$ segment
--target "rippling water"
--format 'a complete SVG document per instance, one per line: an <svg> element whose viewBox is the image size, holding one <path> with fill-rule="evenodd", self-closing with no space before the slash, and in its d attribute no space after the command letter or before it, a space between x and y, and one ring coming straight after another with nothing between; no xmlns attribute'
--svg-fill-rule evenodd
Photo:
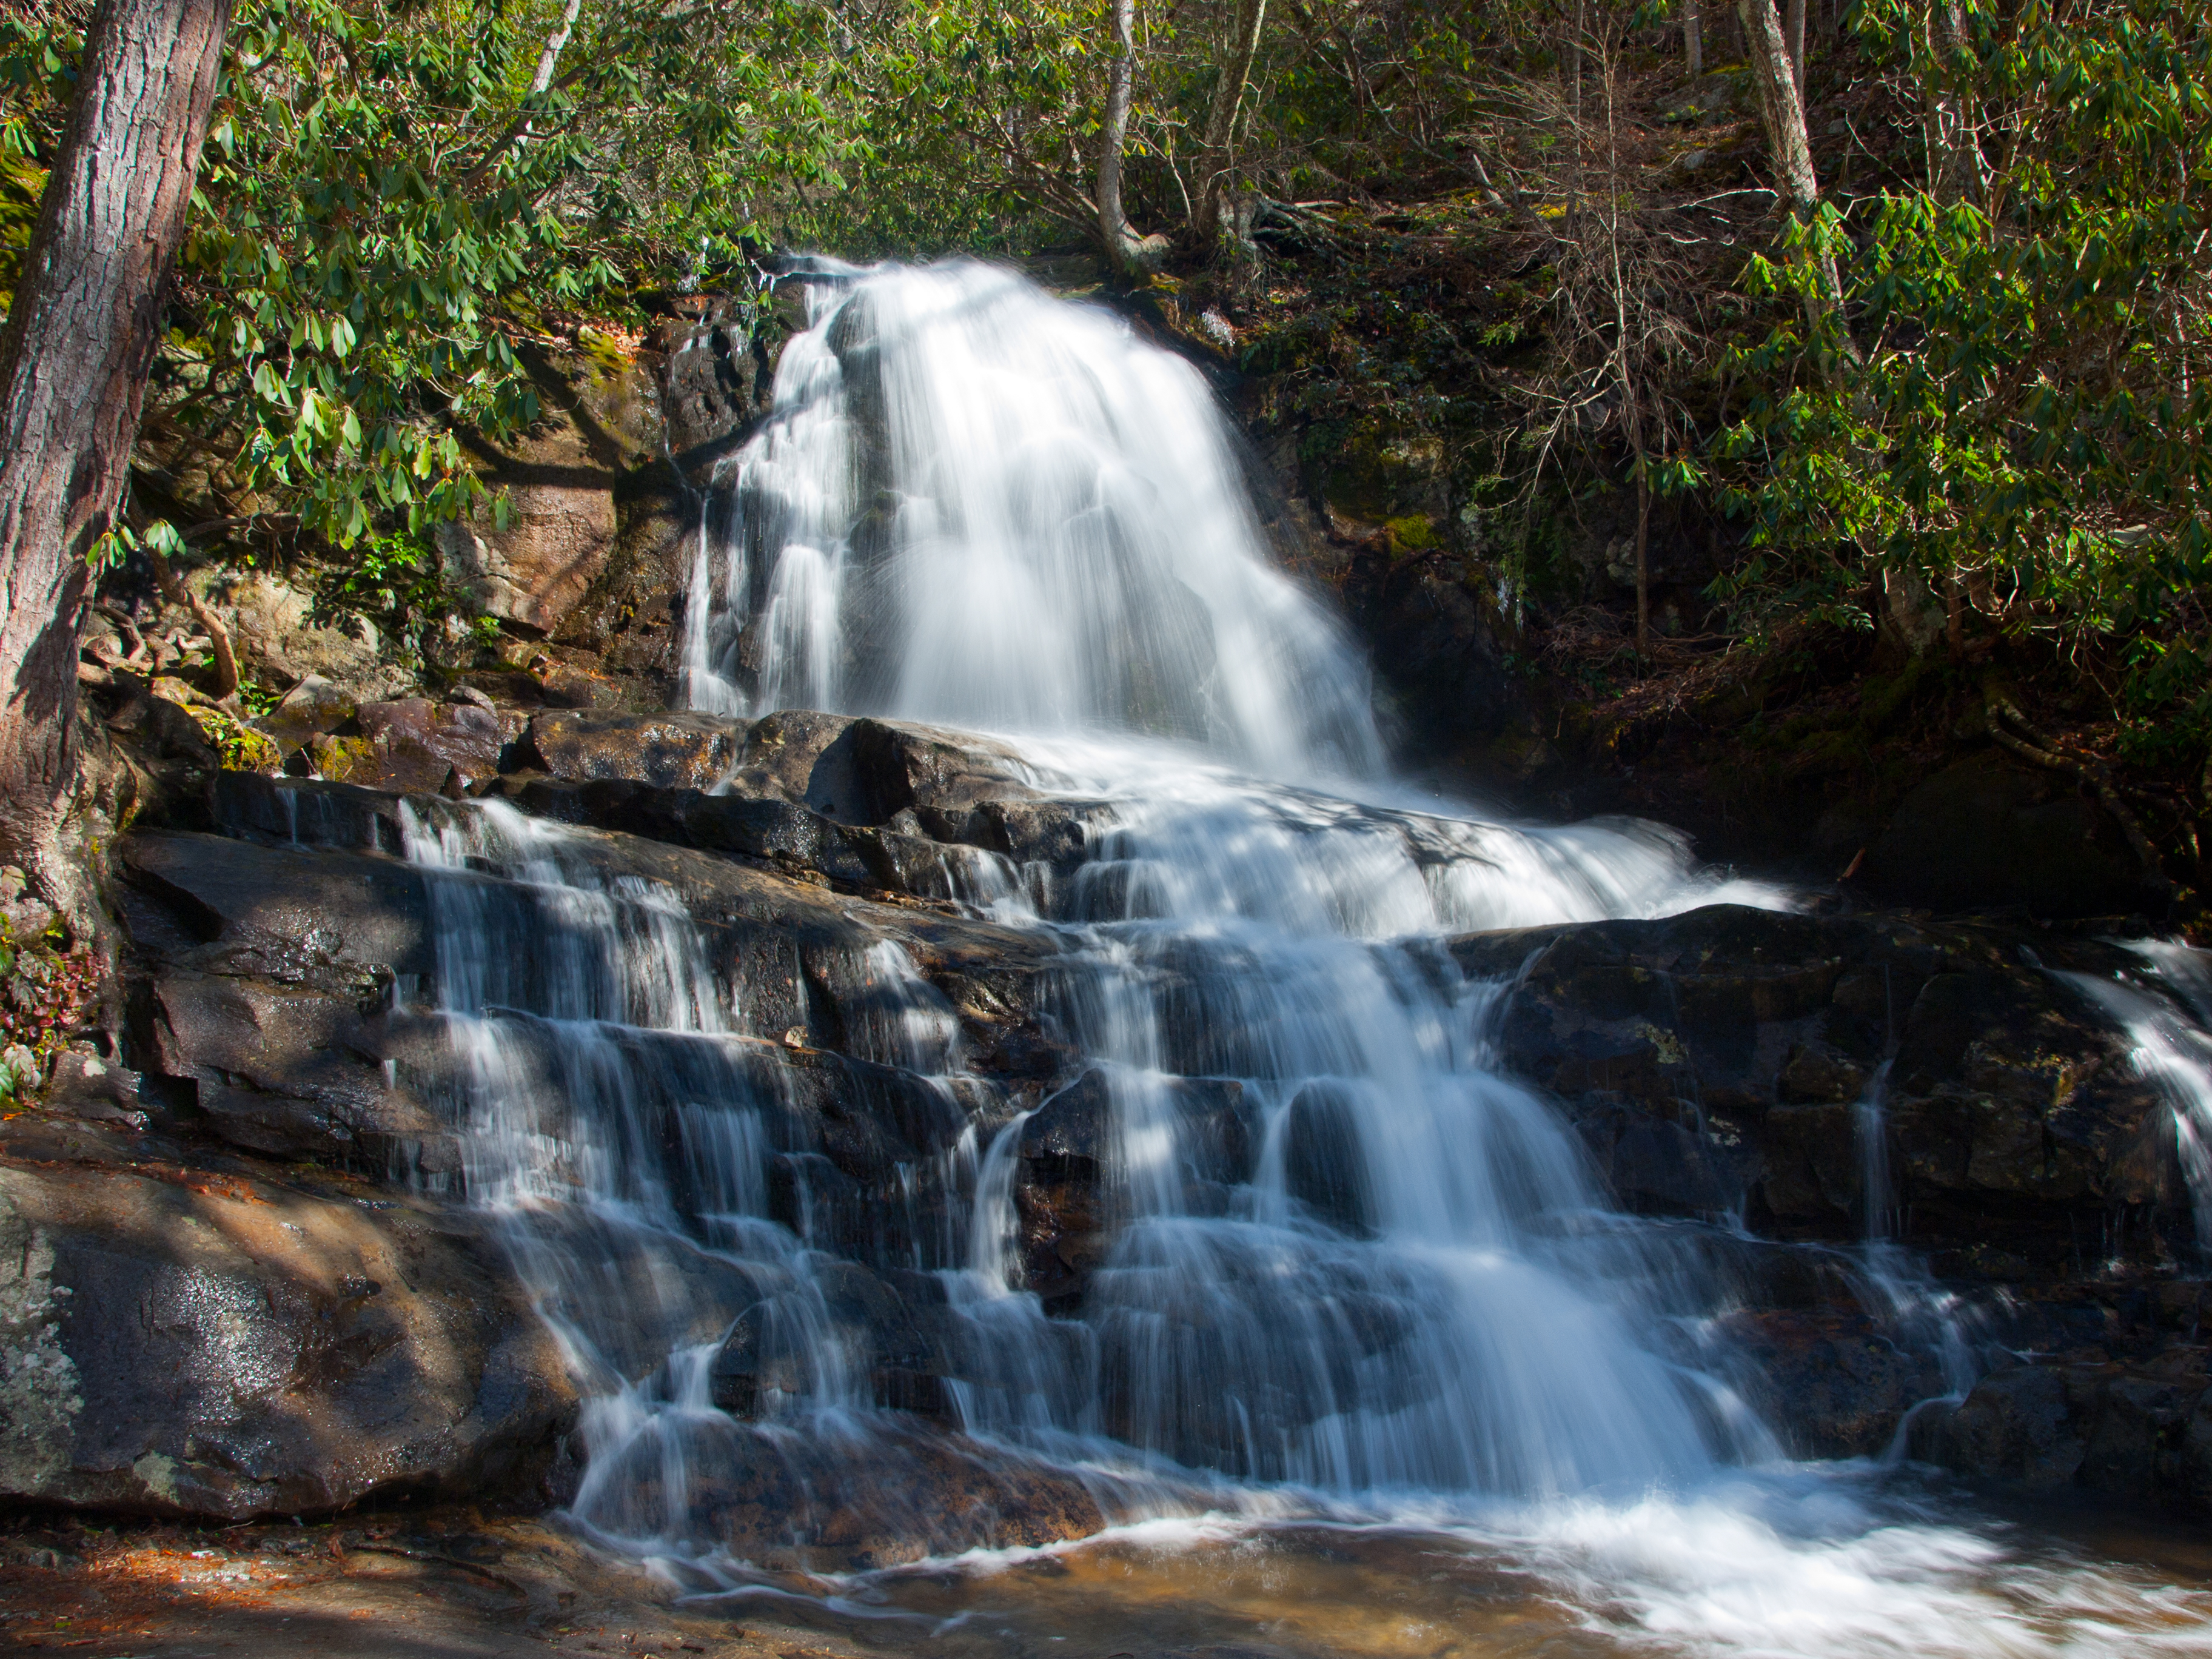
<svg viewBox="0 0 2212 1659"><path fill-rule="evenodd" d="M1045 1550L975 1553L889 1572L702 1592L700 1605L809 1607L822 1625L867 1642L950 1656L1062 1655L1076 1659L1180 1653L1247 1659L1262 1656L1589 1659L1648 1655L1754 1656L1761 1659L2142 1659L2212 1652L2212 1547L2201 1528L2008 1518L1915 1478L1854 1464L1731 1474L1683 1495L1498 1506L1487 1514L1258 1519L1215 1515L1134 1524L1090 1540Z"/></svg>

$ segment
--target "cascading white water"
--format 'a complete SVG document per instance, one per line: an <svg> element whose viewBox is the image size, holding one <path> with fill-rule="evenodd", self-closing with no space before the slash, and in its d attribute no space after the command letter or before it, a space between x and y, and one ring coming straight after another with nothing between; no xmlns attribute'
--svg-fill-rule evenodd
<svg viewBox="0 0 2212 1659"><path fill-rule="evenodd" d="M768 426L730 465L721 507L710 515L689 615L684 678L693 707L742 714L792 707L885 713L976 729L1055 733L1133 730L1192 738L1266 773L1373 775L1381 764L1364 665L1340 629L1271 567L1230 440L1195 370L1167 353L1141 349L1109 314L1055 302L1007 270L954 264L933 269L845 273L808 287L812 327L786 346Z"/></svg>
<svg viewBox="0 0 2212 1659"><path fill-rule="evenodd" d="M1887 1091L1893 1059L1885 1059L1872 1074L1853 1109L1861 1162L1861 1198L1863 1219L1863 1265L1875 1312L1884 1315L1894 1339L1932 1352L1941 1367L1945 1386L1941 1400L1963 1400L1984 1367L1968 1328L1971 1322L1959 1296L1932 1279L1923 1262L1896 1243L1894 1221L1896 1197L1888 1157ZM1912 1413L1899 1424L1890 1454L1900 1456L1908 1437Z"/></svg>
<svg viewBox="0 0 2212 1659"><path fill-rule="evenodd" d="M1492 1073L1480 1035L1486 993L1409 935L1670 911L1720 897L1775 902L1772 890L1697 876L1679 840L1646 825L1528 832L1355 803L1285 781L1378 772L1365 670L1334 623L1269 566L1224 427L1196 374L1105 314L1053 301L1007 270L959 265L835 275L810 287L811 328L787 347L769 422L733 461L692 592L688 685L702 707L761 714L792 699L1017 732L1041 782L1111 801L1116 824L1039 915L1035 884L1007 884L991 912L1001 922L1078 924L1060 1012L1110 1100L1121 1242L1091 1294L1086 1346L1056 1340L1031 1299L1003 1297L1005 1242L977 1241L971 1268L1010 1374L971 1379L969 1423L1004 1437L1097 1435L1187 1463L1328 1488L1534 1492L1671 1480L1773 1444L1716 1382L1665 1358L1664 1320L1682 1314L1603 1213L1571 1136L1539 1102ZM1237 1079L1253 1120L1256 1165L1194 1194L1185 1174L1204 1162L1176 1109L1180 1078ZM1336 1158L1348 1195L1333 1215L1317 1212L1312 1165ZM985 1162L984 1188L1012 1148L1003 1134Z"/></svg>
<svg viewBox="0 0 2212 1659"><path fill-rule="evenodd" d="M2174 942L2148 940L2128 944L2144 963L2142 983L2063 971L2056 976L2072 986L2128 1036L2138 1073L2159 1089L2170 1104L2180 1165L2191 1193L2197 1240L2212 1240L2212 954Z"/></svg>
<svg viewBox="0 0 2212 1659"><path fill-rule="evenodd" d="M1568 1127L1494 1065L1486 1034L1505 988L1466 976L1442 941L1455 932L1783 900L1774 890L1698 872L1680 840L1651 825L1524 829L1437 813L1382 778L1363 665L1333 620L1268 564L1225 429L1194 373L1099 313L1056 303L1003 270L832 271L810 287L813 326L785 349L772 418L730 467L703 533L687 615L688 696L697 708L757 716L788 705L890 714L1013 733L1041 789L1109 809L1074 872L981 870L969 908L1050 947L1047 1018L1079 1060L1034 1117L966 1066L954 1011L895 944L855 951L842 1087L898 1087L904 1113L935 1122L924 1182L945 1201L851 1236L777 1042L672 893L600 872L590 838L483 803L426 810L408 850L433 875L441 1016L463 1066L470 1190L507 1213L514 1250L589 1394L578 1521L700 1584L760 1588L723 1547L736 1509L788 1504L794 1540L821 1515L899 1504L940 1468L902 1414L877 1408L848 1313L854 1257L927 1285L955 1364L945 1391L985 1471L1041 1462L1079 1473L1112 1522L1205 1507L1482 1520L1530 1560L1622 1584L1704 1580L1656 1545L1668 1527L1698 1526L1801 1581L1941 1605L1911 1629L1966 1630L1944 1536L1893 1569L1855 1540L1879 1522L1815 1494L1771 1524L1755 1503L1686 1498L1722 1469L1777 1459L1777 1443L1728 1383L1711 1327L1731 1293L1705 1237L1610 1212ZM1014 1194L1026 1135L1086 1101L1097 1108L1114 1244L1073 1310L1027 1290ZM1728 1647L1762 1593L1736 1577L1705 1599L1698 1641ZM923 1547L957 1551L992 1535L908 1519ZM717 1355L744 1350L746 1404L718 1395Z"/></svg>

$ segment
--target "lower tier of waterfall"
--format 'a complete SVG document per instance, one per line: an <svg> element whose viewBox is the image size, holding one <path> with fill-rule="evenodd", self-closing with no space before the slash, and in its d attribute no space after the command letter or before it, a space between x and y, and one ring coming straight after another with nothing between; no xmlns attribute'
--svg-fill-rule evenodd
<svg viewBox="0 0 2212 1659"><path fill-rule="evenodd" d="M1480 916L1494 889L1514 920L1559 919L1668 854L1620 830L1553 845L1512 830L1425 826L1456 857L1425 871L1407 852L1401 820L1310 796L1247 790L1194 768L1146 796L1107 776L1127 755L1094 752L1058 767L1029 756L1030 778L1109 805L1114 821L1040 911L1034 880L1007 863L967 901L1039 958L1036 1018L1061 1048L1058 1076L1019 1091L969 1065L957 1012L894 939L861 945L836 970L860 994L840 1005L847 1071L803 1100L781 1028L717 975L707 933L665 888L595 868L584 836L492 802L409 811L404 850L428 877L438 954L433 1018L451 1043L468 1193L509 1216L514 1251L592 1392L578 1518L632 1547L706 1553L721 1546L717 1506L767 1480L849 1509L908 1450L877 1408L909 1388L976 1440L1100 1472L1089 1491L1106 1521L1130 1521L1226 1482L1280 1484L1347 1498L1379 1492L1525 1497L1668 1486L1779 1452L1700 1333L1725 1303L1727 1274L1608 1208L1568 1127L1490 1060L1487 1030L1501 992L1421 934L1394 936L1417 905ZM1099 1213L1080 1291L1031 1282L1010 1171L1053 1163ZM821 1144L825 1118L866 1118L881 1102L918 1154L898 1170L907 1216L880 1215ZM1677 864L1674 890L1686 898L1714 886ZM1241 883L1201 890L1207 871L1233 861ZM1492 860L1552 878L1504 882ZM933 1545L973 1543L949 1517Z"/></svg>
<svg viewBox="0 0 2212 1659"><path fill-rule="evenodd" d="M1776 1370L1774 1331L1827 1322L1894 1374L1895 1410L1859 1443L1909 1453L1916 1401L1951 1401L2029 1328L1959 1304L1905 1250L1928 1089L1923 1026L1893 1007L1901 985L1920 1008L1974 938L1792 915L1786 894L1698 870L1663 834L1626 823L1547 831L1246 779L1168 747L992 740L889 723L786 714L738 726L723 793L519 777L473 802L264 783L230 816L284 858L349 847L418 883L426 945L392 987L395 1079L451 1128L449 1156L394 1141L395 1168L490 1215L585 1395L565 1511L586 1534L712 1602L770 1596L940 1639L1009 1652L1080 1624L1140 1640L1133 1597L1172 1597L1177 1639L1216 1638L1266 1610L1295 1651L1401 1652L1421 1629L1462 1650L2027 1654L2201 1650L2202 1598L2008 1535L1895 1462L1802 1463L1820 1373ZM2068 979L2027 965L2018 983L2132 1019L2137 1043L2196 1042L2182 957L2084 944ZM2151 1057L2179 1172L2197 1120L2185 1068ZM1757 1234L1826 1202L1857 1245L1790 1244ZM1780 1092L1753 1152L1741 1092L1756 1076ZM1789 1137L1820 1131L1843 1156L1791 1170ZM1389 1639L1363 1626L1383 1601L1416 1609Z"/></svg>

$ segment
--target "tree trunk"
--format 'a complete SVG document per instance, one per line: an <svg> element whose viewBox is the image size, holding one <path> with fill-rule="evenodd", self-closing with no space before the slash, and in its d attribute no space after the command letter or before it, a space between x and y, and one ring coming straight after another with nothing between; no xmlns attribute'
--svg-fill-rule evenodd
<svg viewBox="0 0 2212 1659"><path fill-rule="evenodd" d="M1923 134L1927 152L1928 186L1930 193L1947 204L1967 199L1980 204L1986 204L1990 172L1966 105L1948 83L1945 60L1966 49L1967 22L1959 0L1927 0L1914 32L1913 54L1922 86Z"/></svg>
<svg viewBox="0 0 2212 1659"><path fill-rule="evenodd" d="M1231 147L1237 114L1262 34L1267 0L1239 0L1221 54L1221 77L1215 89L1201 150L1200 187L1193 228L1194 240L1200 247L1211 249L1216 239L1232 161Z"/></svg>
<svg viewBox="0 0 2212 1659"><path fill-rule="evenodd" d="M544 94L551 85L560 56L569 39L580 12L582 0L568 0L556 29L550 34L543 50L529 90L533 96Z"/></svg>
<svg viewBox="0 0 2212 1659"><path fill-rule="evenodd" d="M1648 552L1650 510L1650 482L1639 441L1637 461L1637 519L1634 554L1637 601L1637 649L1648 664L1650 649L1650 616Z"/></svg>
<svg viewBox="0 0 2212 1659"><path fill-rule="evenodd" d="M1785 24L1786 44L1796 89L1801 107L1804 103L1806 87L1806 38L1807 0L1787 0Z"/></svg>
<svg viewBox="0 0 2212 1659"><path fill-rule="evenodd" d="M1818 207L1818 189L1804 108L1774 0L1737 0L1775 181L1797 217L1809 221ZM1841 305L1840 280L1832 254L1822 253L1814 258L1817 282L1806 298L1807 317L1816 331ZM1842 343L1848 355L1856 353L1846 335Z"/></svg>
<svg viewBox="0 0 2212 1659"><path fill-rule="evenodd" d="M90 580L87 556L106 529L125 477L163 308L163 290L179 242L220 68L229 0L102 0L90 23L76 95L0 343L0 860L20 866L45 897L82 928L92 916L88 882L64 854L59 836L78 765L74 740L78 639Z"/></svg>
<svg viewBox="0 0 2212 1659"><path fill-rule="evenodd" d="M1682 21L1686 77L1693 81L1701 77L1704 70L1702 20L1700 15L1698 0L1687 0Z"/></svg>
<svg viewBox="0 0 2212 1659"><path fill-rule="evenodd" d="M1753 76L1776 180L1792 206L1802 212L1810 210L1817 201L1818 191L1805 115L1774 0L1739 0L1739 15L1744 31Z"/></svg>
<svg viewBox="0 0 2212 1659"><path fill-rule="evenodd" d="M1123 155L1132 97L1134 51L1133 31L1134 0L1114 0L1112 18L1115 38L1097 171L1097 203L1100 238L1109 259L1118 270L1127 271L1136 267L1140 244L1128 223L1122 201Z"/></svg>

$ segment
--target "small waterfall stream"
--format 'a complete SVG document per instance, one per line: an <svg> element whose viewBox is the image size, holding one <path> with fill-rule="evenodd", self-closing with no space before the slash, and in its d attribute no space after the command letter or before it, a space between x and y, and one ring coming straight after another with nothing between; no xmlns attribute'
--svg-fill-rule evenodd
<svg viewBox="0 0 2212 1659"><path fill-rule="evenodd" d="M1008 735L1046 799L1085 803L1096 830L1073 872L981 860L956 896L961 909L1030 943L1049 965L1043 1014L1075 1060L1053 1095L1026 1103L968 1065L956 1010L896 942L853 946L842 967L846 1056L816 1054L749 996L727 951L665 884L606 872L589 833L527 818L494 801L421 808L406 852L431 875L439 961L436 1016L464 1063L468 1191L503 1214L514 1251L588 1393L576 1522L703 1594L781 1594L813 1548L882 1536L877 1563L1006 1545L995 1507L1050 1474L1119 1527L1239 1526L1273 1516L1434 1529L1592 1614L1562 1653L1662 1640L1666 1651L2101 1653L2034 1633L1981 1644L1990 1619L2029 1629L1980 1579L1990 1549L1941 1518L1896 1516L1832 1478L1798 1470L1728 1379L1726 1233L1641 1222L1609 1208L1572 1129L1493 1062L1487 1035L1510 987L1468 978L1441 942L1455 932L1675 912L1717 900L1784 906L1780 891L1699 871L1668 831L1620 823L1539 830L1440 812L1387 778L1361 661L1334 620L1269 564L1232 445L1196 374L1099 312L1060 304L1002 270L822 270L808 285L812 326L785 350L772 416L726 469L703 526L687 619L685 684L693 707L753 719L787 707L890 714ZM1016 1182L1037 1146L1098 1164L1113 1242L1073 1307L1030 1285ZM907 1204L857 1219L841 1208L811 1090L876 1091L915 1131ZM921 1367L886 1366L858 1333L891 1324L943 1359L947 1437L898 1408ZM1818 1589L1843 1635L1790 1638L1789 1604ZM2095 1600L2051 1566L2037 1618ZM729 1547L767 1516L790 1541L765 1558ZM911 1615L943 1635L965 1617L920 1589ZM1870 1174L1869 1265L1887 1262Z"/></svg>
<svg viewBox="0 0 2212 1659"><path fill-rule="evenodd" d="M1863 1266L1876 1312L1883 1316L1897 1341L1932 1352L1940 1365L1945 1390L1923 1404L1964 1399L1984 1366L1972 1334L1972 1317L1957 1296L1934 1280L1923 1262L1897 1243L1896 1190L1890 1168L1887 1101L1893 1055L1878 1066L1853 1109L1861 1158L1861 1188L1863 1218ZM1913 1413L1908 1413L1899 1426L1889 1455L1903 1455Z"/></svg>
<svg viewBox="0 0 2212 1659"><path fill-rule="evenodd" d="M2129 946L2142 961L2140 981L2067 972L2057 975L2127 1034L2138 1072L2158 1088L2170 1103L2182 1166L2193 1201L2197 1239L2212 1239L2212 954L2166 940L2131 941Z"/></svg>

